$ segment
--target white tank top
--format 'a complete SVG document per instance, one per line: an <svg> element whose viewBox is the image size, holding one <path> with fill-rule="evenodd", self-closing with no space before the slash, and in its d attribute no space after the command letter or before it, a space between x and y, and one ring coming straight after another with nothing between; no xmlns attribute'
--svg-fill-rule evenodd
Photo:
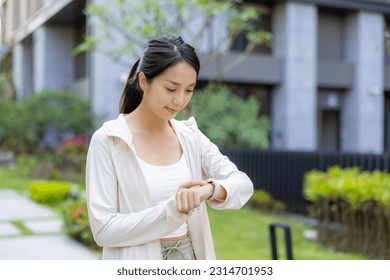
<svg viewBox="0 0 390 280"><path fill-rule="evenodd" d="M137 158L144 175L154 206L166 200L176 193L179 185L185 182L191 181L191 175L189 167L187 166L185 157L183 153L179 161L171 165L162 166L158 165L153 165L143 161L137 154ZM181 236L187 233L187 224L185 221L176 231L166 236L160 238L168 238Z"/></svg>

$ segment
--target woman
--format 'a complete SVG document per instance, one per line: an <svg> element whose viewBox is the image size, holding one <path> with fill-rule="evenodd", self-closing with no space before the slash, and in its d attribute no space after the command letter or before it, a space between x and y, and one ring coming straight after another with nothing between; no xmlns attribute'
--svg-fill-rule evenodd
<svg viewBox="0 0 390 280"><path fill-rule="evenodd" d="M239 171L236 166L220 153L217 147L206 138L198 129L194 118L184 121L178 121L174 119L177 113L186 107L192 96L200 68L198 58L193 47L183 42L180 37L165 36L150 41L141 58L132 68L122 94L120 109L121 113L117 119L105 123L92 137L88 153L86 176L88 209L92 231L97 244L103 247L103 259L215 259L215 255L205 201L214 209L236 209L242 207L253 193L253 185L247 175Z"/></svg>

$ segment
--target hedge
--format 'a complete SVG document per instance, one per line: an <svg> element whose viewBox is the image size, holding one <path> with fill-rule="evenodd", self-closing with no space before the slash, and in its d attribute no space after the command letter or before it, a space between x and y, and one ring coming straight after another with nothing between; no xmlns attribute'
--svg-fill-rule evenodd
<svg viewBox="0 0 390 280"><path fill-rule="evenodd" d="M390 258L390 177L388 173L383 171L361 171L358 167L342 169L337 166L329 168L326 172L313 170L306 173L304 179L304 197L313 203L310 208L310 213L314 218L318 219L318 231L319 241L332 246L337 250L362 253L378 259L386 259Z"/></svg>

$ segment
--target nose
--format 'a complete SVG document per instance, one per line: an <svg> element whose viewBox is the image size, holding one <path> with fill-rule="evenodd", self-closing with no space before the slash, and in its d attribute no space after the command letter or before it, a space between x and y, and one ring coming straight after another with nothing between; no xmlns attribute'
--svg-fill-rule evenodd
<svg viewBox="0 0 390 280"><path fill-rule="evenodd" d="M185 97L183 92L178 92L178 93L174 95L172 102L175 106L181 107L184 103L184 101Z"/></svg>

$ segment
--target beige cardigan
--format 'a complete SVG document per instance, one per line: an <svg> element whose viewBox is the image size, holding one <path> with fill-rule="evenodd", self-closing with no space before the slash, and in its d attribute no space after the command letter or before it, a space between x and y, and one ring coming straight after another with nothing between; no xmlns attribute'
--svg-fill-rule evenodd
<svg viewBox="0 0 390 280"><path fill-rule="evenodd" d="M107 122L95 132L91 140L87 158L86 179L88 210L90 222L95 241L99 246L103 246L103 259L161 259L160 238L174 231L186 220L188 224L195 254L197 259L215 259L215 255L206 206L204 201L198 209L189 215L181 215L176 211L175 196L153 207L142 171L135 157L131 134L123 115L119 115L118 119ZM212 143L198 130L194 117L186 121L170 120L177 135L187 159L187 163L190 168L193 180L199 180L207 178L217 179L225 188L228 196L224 202L214 203L208 203L213 209L239 209L246 203L253 193L253 184L246 174L239 171L235 165L219 152L217 146Z"/></svg>

